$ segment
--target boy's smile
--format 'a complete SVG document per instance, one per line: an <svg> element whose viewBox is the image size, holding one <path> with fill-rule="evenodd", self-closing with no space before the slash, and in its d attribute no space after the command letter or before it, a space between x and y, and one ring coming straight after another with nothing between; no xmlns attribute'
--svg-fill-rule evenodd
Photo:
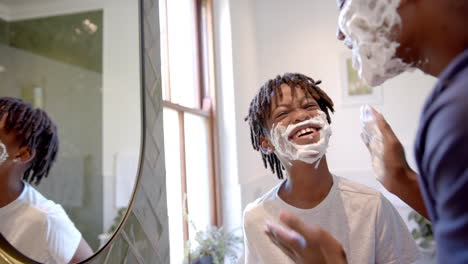
<svg viewBox="0 0 468 264"><path fill-rule="evenodd" d="M319 125L315 125L307 124L302 126L301 126L294 129L290 134L288 139L293 142L300 145L310 144L316 142L320 139L320 135L319 132L321 128Z"/></svg>

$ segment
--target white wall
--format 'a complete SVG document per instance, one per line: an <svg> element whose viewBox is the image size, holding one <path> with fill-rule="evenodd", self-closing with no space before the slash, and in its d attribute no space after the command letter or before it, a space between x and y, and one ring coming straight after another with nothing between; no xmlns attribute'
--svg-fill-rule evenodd
<svg viewBox="0 0 468 264"><path fill-rule="evenodd" d="M371 169L369 154L360 140L359 106L343 106L342 101L342 56L350 51L335 38L338 13L335 1L323 0L297 0L293 1L273 0L231 0L229 4L231 20L234 98L230 101L236 105L232 111L235 115L235 134L228 139L236 144L235 153L237 157L237 180L241 187L241 208L278 183L276 176L272 176L269 170L264 169L260 155L251 149L248 126L243 120L247 112L249 103L257 90L263 82L285 72L299 72L323 81L322 87L334 101L336 113L332 116L333 132L327 158L331 171L341 176L348 177L378 188ZM379 89L383 89L383 104L374 106L385 115L406 148L410 164L414 164L413 159L413 143L418 123L418 119L424 100L434 84L436 79L417 72L402 75L386 83ZM409 210L394 197L389 196L403 215ZM240 222L241 215L224 215L236 219L228 221Z"/></svg>
<svg viewBox="0 0 468 264"><path fill-rule="evenodd" d="M140 54L138 0L104 0L103 73L103 158L104 194L104 226L105 230L111 225L117 211L114 201L115 196L114 189L115 184L114 179L115 169L114 158L117 153L124 153L139 156L141 144L141 111Z"/></svg>
<svg viewBox="0 0 468 264"><path fill-rule="evenodd" d="M220 167L222 191L222 215L224 225L229 229L237 228L241 226L241 221L240 217L242 210L240 202L241 198L240 187L238 180L239 173L237 151L237 139L236 122L231 121L236 119L235 108L235 97L233 63L233 39L231 27L231 22L230 5L229 0L214 1L214 23L216 79L216 102L216 110L218 118L218 131L220 143Z"/></svg>
<svg viewBox="0 0 468 264"><path fill-rule="evenodd" d="M8 7L0 4L0 17L8 21L74 13L102 9L103 13L103 85L102 90L103 102L103 175L104 217L103 221L104 231L109 228L118 209L115 205L115 167L114 160L117 153L129 154L139 156L141 140L140 73L140 54L138 0L83 0L79 1L67 0L58 2L53 0L37 2L31 0L31 4L19 4Z"/></svg>

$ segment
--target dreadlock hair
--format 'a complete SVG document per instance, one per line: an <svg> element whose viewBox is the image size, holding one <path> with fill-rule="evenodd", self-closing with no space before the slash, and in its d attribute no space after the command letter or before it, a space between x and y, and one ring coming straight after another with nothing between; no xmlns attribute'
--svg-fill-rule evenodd
<svg viewBox="0 0 468 264"><path fill-rule="evenodd" d="M35 152L35 155L28 165L26 170L23 175L23 180L38 185L43 177L47 177L51 167L56 158L59 143L56 126L44 111L40 109L35 109L29 104L20 99L8 97L0 97L0 121L7 114L6 122L4 128L7 133L14 132L17 138L20 142L20 147L27 147L30 151Z"/></svg>
<svg viewBox="0 0 468 264"><path fill-rule="evenodd" d="M266 121L270 116L272 98L275 97L275 104L282 97L281 84L287 84L291 89L291 93L294 98L296 91L296 87L301 88L304 92L306 97L311 97L316 100L321 110L326 114L328 123L331 123L330 112L334 113L333 102L327 94L317 86L322 82L316 81L309 77L299 73L285 73L283 76L279 75L275 78L267 81L261 86L258 92L252 100L250 104L248 116L244 119L249 123L252 147L259 152L260 146L260 138L270 136L266 128ZM275 153L267 154L260 151L265 168L269 165L272 171L279 179L283 179L283 170L284 168Z"/></svg>

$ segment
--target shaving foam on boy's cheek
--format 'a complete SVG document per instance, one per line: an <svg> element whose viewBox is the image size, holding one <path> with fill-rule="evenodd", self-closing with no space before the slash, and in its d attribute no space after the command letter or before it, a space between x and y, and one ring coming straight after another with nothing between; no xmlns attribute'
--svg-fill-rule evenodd
<svg viewBox="0 0 468 264"><path fill-rule="evenodd" d="M411 65L405 63L399 58L395 57L396 51L400 44L390 39L393 31L401 25L401 19L397 11L400 0L349 0L345 5L340 13L339 20L339 26L342 33L346 36L345 41L349 47L351 44L353 51L353 66L358 70L360 77L370 85L373 86L379 85L388 79L410 69Z"/></svg>
<svg viewBox="0 0 468 264"><path fill-rule="evenodd" d="M270 140L275 148L275 152L280 160L287 166L291 166L291 161L298 160L312 164L316 162L316 168L317 168L321 159L326 152L331 134L331 128L326 119L326 115L321 110L319 114L313 118L297 124L290 125L286 127L280 124L274 126L270 133L271 137ZM310 144L302 145L297 144L289 140L289 136L294 129L306 125L317 125L322 128L318 131L320 138L318 142Z"/></svg>
<svg viewBox="0 0 468 264"><path fill-rule="evenodd" d="M0 165L4 163L7 159L9 157L6 146L0 141Z"/></svg>

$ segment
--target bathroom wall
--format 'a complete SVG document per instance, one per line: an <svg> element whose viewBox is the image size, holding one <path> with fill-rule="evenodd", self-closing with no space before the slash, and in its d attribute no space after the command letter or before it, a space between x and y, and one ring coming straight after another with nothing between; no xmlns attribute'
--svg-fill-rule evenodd
<svg viewBox="0 0 468 264"><path fill-rule="evenodd" d="M0 18L0 44L6 44L7 42L7 37L8 23L4 20Z"/></svg>
<svg viewBox="0 0 468 264"><path fill-rule="evenodd" d="M12 55L10 51L9 47L2 43L0 43L0 86L1 94L11 94L20 94L13 91L12 92L11 86L12 78L10 78L10 75L9 68L11 68L12 60Z"/></svg>
<svg viewBox="0 0 468 264"><path fill-rule="evenodd" d="M32 19L22 20L16 20L9 23L9 44L13 47L29 51L42 56L69 64L78 66L95 72L102 73L103 11L94 11Z"/></svg>

